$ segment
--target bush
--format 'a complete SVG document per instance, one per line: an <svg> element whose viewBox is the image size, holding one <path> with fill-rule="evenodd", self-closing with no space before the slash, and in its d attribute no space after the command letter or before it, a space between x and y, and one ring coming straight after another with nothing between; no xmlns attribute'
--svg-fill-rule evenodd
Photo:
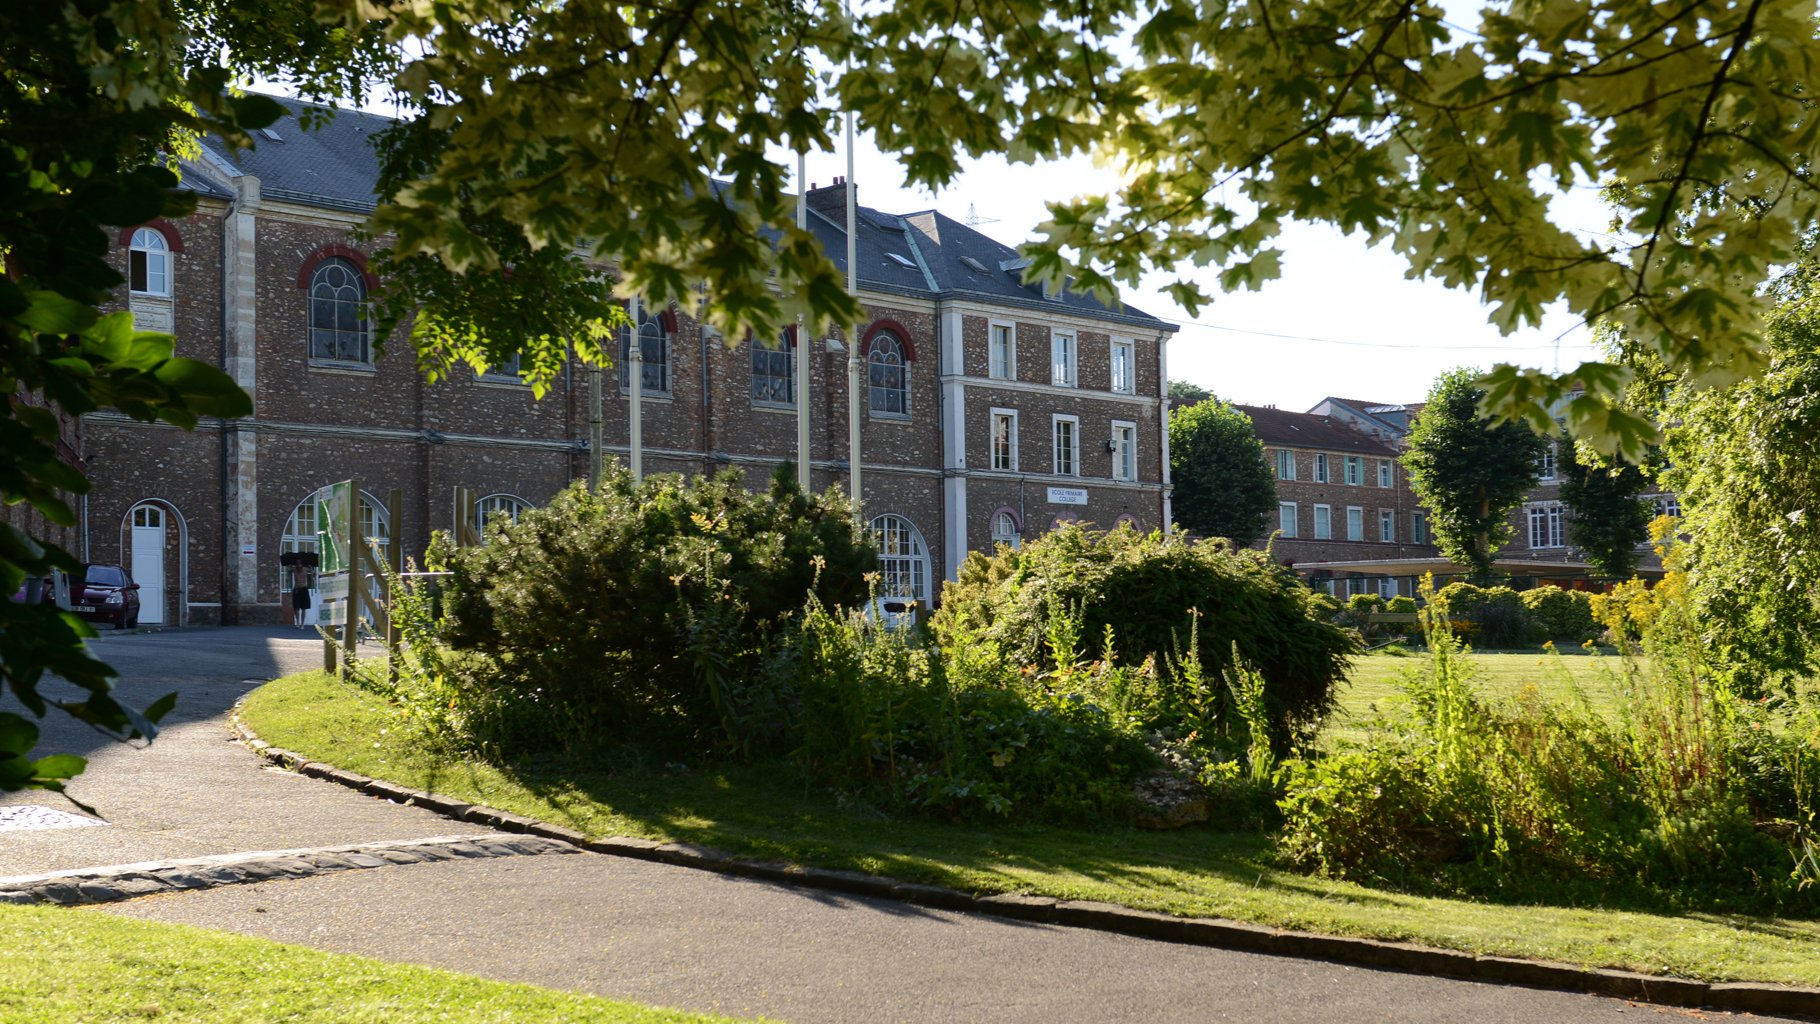
<svg viewBox="0 0 1820 1024"><path fill-rule="evenodd" d="M1418 610L1417 601L1412 597L1401 595L1389 599L1384 610L1395 614L1412 614Z"/></svg>
<svg viewBox="0 0 1820 1024"><path fill-rule="evenodd" d="M876 557L839 495L807 496L781 473L768 492L748 492L738 471L690 480L664 476L636 484L623 468L612 467L593 493L578 482L549 503L490 533L486 545L441 552L447 568L441 641L450 648L447 664L471 741L503 748L538 750L557 744L636 737L701 745L739 743L779 715L776 697L751 685L775 633L796 617L811 592L830 605L860 605Z"/></svg>
<svg viewBox="0 0 1820 1024"><path fill-rule="evenodd" d="M1644 897L1698 910L1812 912L1820 901L1820 712L1810 705L1780 707L1737 699L1703 659L1679 589L1658 589L1658 614L1645 635L1645 659L1626 657L1616 720L1596 718L1582 701L1548 701L1532 687L1507 704L1488 704L1472 688L1467 664L1441 613L1429 617L1429 669L1405 679L1414 721L1382 724L1367 746L1346 748L1325 759L1289 762L1283 770L1284 852L1296 862L1342 877L1503 899Z"/></svg>
<svg viewBox="0 0 1820 1024"><path fill-rule="evenodd" d="M1480 646L1488 648L1513 648L1533 645L1540 640L1530 615L1519 594L1508 587L1483 588L1464 582L1456 582L1448 585L1433 595L1432 602L1438 611L1449 620L1473 624L1471 632L1478 640Z"/></svg>
<svg viewBox="0 0 1820 1024"><path fill-rule="evenodd" d="M819 782L877 803L958 819L1000 818L1097 822L1129 812L1131 778L1156 760L1140 738L1118 720L1114 691L1122 687L1103 666L1082 674L1071 670L1053 674L1047 683L1024 681L990 650L965 642L948 654L921 645L910 631L882 626L854 613L831 612L812 598L800 629L780 657L800 711L792 731L797 745L791 757Z"/></svg>
<svg viewBox="0 0 1820 1024"><path fill-rule="evenodd" d="M1156 665L1161 693L1169 694L1185 656L1192 651L1215 683L1194 699L1164 700L1150 708L1150 727L1179 729L1188 710L1202 706L1208 734L1236 746L1243 731L1229 687L1217 685L1233 668L1234 650L1263 677L1271 748L1280 756L1309 735L1332 704L1333 690L1358 648L1356 636L1310 615L1308 590L1262 552L1234 548L1220 540L1195 541L1125 528L1105 533L1068 526L994 555L972 554L948 588L932 624L946 648L965 636L985 642L1016 664L1057 668L1048 640L1052 618L1077 617L1083 637L1117 636L1109 661L1126 666Z"/></svg>
<svg viewBox="0 0 1820 1024"><path fill-rule="evenodd" d="M1579 644L1597 637L1603 632L1595 620L1592 609L1592 594L1582 591L1566 590L1553 586L1543 586L1521 593L1520 598L1536 630L1545 639Z"/></svg>

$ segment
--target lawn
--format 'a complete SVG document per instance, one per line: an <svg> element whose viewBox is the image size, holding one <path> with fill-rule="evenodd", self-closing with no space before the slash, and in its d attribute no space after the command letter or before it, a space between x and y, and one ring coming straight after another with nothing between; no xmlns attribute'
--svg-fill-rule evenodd
<svg viewBox="0 0 1820 1024"><path fill-rule="evenodd" d="M1589 654L1576 648L1553 653L1473 653L1468 657L1473 669L1473 684L1487 700L1509 699L1532 684L1557 699L1572 700L1583 698L1597 714L1614 715L1621 659L1612 654ZM1339 707L1328 723L1323 738L1329 743L1339 740L1362 740L1365 735L1364 724L1376 715L1398 716L1404 701L1397 681L1428 664L1424 655L1395 656L1378 652L1358 658L1347 681L1338 694Z"/></svg>
<svg viewBox="0 0 1820 1024"><path fill-rule="evenodd" d="M983 892L1022 892L1105 901L1182 915L1215 916L1330 933L1402 940L1489 954L1521 956L1718 980L1820 984L1820 922L1636 909L1589 909L1422 897L1298 874L1275 865L1268 836L1203 827L1163 833L1117 828L1089 831L1033 827L986 828L895 818L857 802L832 797L772 767L701 767L597 756L504 767L442 755L424 745L398 709L319 672L278 680L253 693L242 714L261 736L277 745L362 773L571 826L592 836L625 835L704 844L746 856L863 870ZM1351 715L1392 693L1388 679L1415 660L1379 656L1362 660L1358 683L1343 699ZM1513 680L1540 656L1494 655L1491 663Z"/></svg>
<svg viewBox="0 0 1820 1024"><path fill-rule="evenodd" d="M191 927L126 919L90 910L0 906L0 934L7 936L8 950L0 959L0 1021L69 1024L148 1020L164 1022L334 1024L501 1024L524 1021L598 1022L602 1024L703 1024L730 1019L648 1008L592 996L483 979L432 968L394 964Z"/></svg>

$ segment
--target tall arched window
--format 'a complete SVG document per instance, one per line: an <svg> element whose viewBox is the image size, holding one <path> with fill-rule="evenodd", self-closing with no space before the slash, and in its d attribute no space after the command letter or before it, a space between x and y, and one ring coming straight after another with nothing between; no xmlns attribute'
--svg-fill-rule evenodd
<svg viewBox="0 0 1820 1024"><path fill-rule="evenodd" d="M476 502L476 524L480 533L484 538L489 523L496 520L515 523L521 514L531 507L529 503L513 495L501 493L483 497Z"/></svg>
<svg viewBox="0 0 1820 1024"><path fill-rule="evenodd" d="M887 330L876 334L869 342L866 352L870 408L872 412L893 415L908 415L908 369L903 342Z"/></svg>
<svg viewBox="0 0 1820 1024"><path fill-rule="evenodd" d="M132 235L129 253L129 281L131 293L167 297L171 294L170 279L171 264L169 246L163 234L156 229L143 227L137 229Z"/></svg>
<svg viewBox="0 0 1820 1024"><path fill-rule="evenodd" d="M310 358L318 360L366 364L370 362L366 308L367 293L364 275L349 259L336 256L323 259L311 273L309 318Z"/></svg>
<svg viewBox="0 0 1820 1024"><path fill-rule="evenodd" d="M670 393L671 379L668 340L661 320L648 309L644 309L644 318L636 327L642 361L642 390L646 393ZM620 333L621 391L629 391L630 380L629 376L632 328L622 327Z"/></svg>
<svg viewBox="0 0 1820 1024"><path fill-rule="evenodd" d="M994 550L1001 544L1016 549L1021 546L1021 538L1016 519L1013 513L1007 510L1000 510L994 514L991 522L990 535Z"/></svg>
<svg viewBox="0 0 1820 1024"><path fill-rule="evenodd" d="M880 577L879 597L888 604L915 600L927 605L929 598L929 569L927 548L920 533L910 521L900 516L887 514L875 518L871 524L878 548Z"/></svg>
<svg viewBox="0 0 1820 1024"><path fill-rule="evenodd" d="M791 340L786 332L773 347L765 345L755 338L750 341L752 364L751 400L756 403L775 405L794 405L794 364Z"/></svg>
<svg viewBox="0 0 1820 1024"><path fill-rule="evenodd" d="M317 493L313 491L297 504L290 515L280 539L280 555L295 552L317 552L319 523ZM390 540L390 519L384 504L372 495L363 491L358 503L362 530L375 553L383 554Z"/></svg>

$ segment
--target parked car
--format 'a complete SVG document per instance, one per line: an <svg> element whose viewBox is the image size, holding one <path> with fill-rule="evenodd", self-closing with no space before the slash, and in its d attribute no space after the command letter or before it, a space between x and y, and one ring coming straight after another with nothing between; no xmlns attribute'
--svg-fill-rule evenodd
<svg viewBox="0 0 1820 1024"><path fill-rule="evenodd" d="M137 628L140 609L139 585L133 582L127 570L120 565L90 564L84 566L82 577L72 585L72 605L76 614L88 621L110 623L118 629Z"/></svg>

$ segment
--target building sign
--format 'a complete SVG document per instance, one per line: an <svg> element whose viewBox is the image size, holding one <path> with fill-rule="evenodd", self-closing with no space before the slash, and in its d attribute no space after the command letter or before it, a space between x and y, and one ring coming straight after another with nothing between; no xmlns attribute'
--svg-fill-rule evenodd
<svg viewBox="0 0 1820 1024"><path fill-rule="evenodd" d="M1049 504L1084 506L1088 504L1088 491L1084 488L1050 487L1047 490L1047 500Z"/></svg>
<svg viewBox="0 0 1820 1024"><path fill-rule="evenodd" d="M129 304L136 330L169 333L175 328L171 304L166 300L149 299L141 297L134 297Z"/></svg>
<svg viewBox="0 0 1820 1024"><path fill-rule="evenodd" d="M319 593L317 624L325 626L345 625L348 620L349 573L353 568L353 515L356 510L351 481L342 481L321 488L315 495L317 512L319 571L317 586Z"/></svg>

